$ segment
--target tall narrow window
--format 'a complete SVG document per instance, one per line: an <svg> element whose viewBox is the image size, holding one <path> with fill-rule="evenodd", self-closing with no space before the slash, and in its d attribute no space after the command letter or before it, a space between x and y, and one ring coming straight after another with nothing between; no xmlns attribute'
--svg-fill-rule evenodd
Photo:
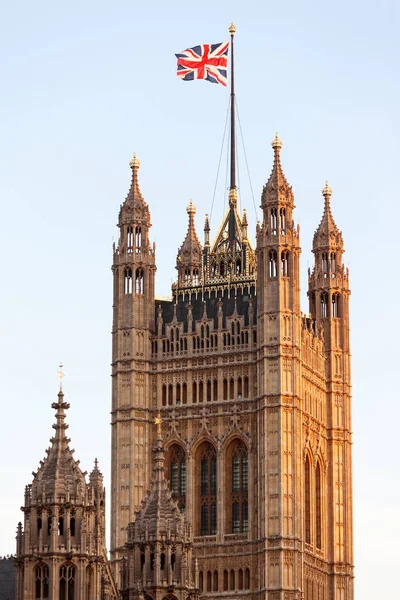
<svg viewBox="0 0 400 600"><path fill-rule="evenodd" d="M281 208L280 211L280 226L281 234L283 235L285 234L286 222L286 215L285 208Z"/></svg>
<svg viewBox="0 0 400 600"><path fill-rule="evenodd" d="M179 507L182 512L185 508L186 502L186 456L184 451L179 445L175 444L170 449L168 454L169 474L170 484L173 498L178 502Z"/></svg>
<svg viewBox="0 0 400 600"><path fill-rule="evenodd" d="M197 402L197 383L195 380L192 384L192 402L195 403Z"/></svg>
<svg viewBox="0 0 400 600"><path fill-rule="evenodd" d="M226 514L227 520L227 531L231 533L246 533L248 530L248 460L247 449L243 442L238 440L234 440L229 447L227 453L227 460L231 462L231 468L227 475L227 489L232 491L228 501L228 509Z"/></svg>
<svg viewBox="0 0 400 600"><path fill-rule="evenodd" d="M271 208L271 218L270 222L271 226L271 230L272 234L276 235L277 231L277 209L275 208Z"/></svg>
<svg viewBox="0 0 400 600"><path fill-rule="evenodd" d="M182 386L182 400L183 404L186 404L187 402L187 385L185 381Z"/></svg>
<svg viewBox="0 0 400 600"><path fill-rule="evenodd" d="M199 450L200 468L200 496L199 500L200 508L200 535L215 535L217 530L217 515L216 504L217 482L217 475L216 452L213 446L209 443L204 443Z"/></svg>
<svg viewBox="0 0 400 600"><path fill-rule="evenodd" d="M331 277L333 277L333 279L336 275L336 253L334 252L333 251L330 255L330 265Z"/></svg>
<svg viewBox="0 0 400 600"><path fill-rule="evenodd" d="M273 278L277 277L277 254L275 250L270 250L269 253L269 278Z"/></svg>
<svg viewBox="0 0 400 600"><path fill-rule="evenodd" d="M285 250L281 252L281 274L284 278L289 276L289 252Z"/></svg>
<svg viewBox="0 0 400 600"><path fill-rule="evenodd" d="M216 569L213 574L213 591L218 591L218 572Z"/></svg>
<svg viewBox="0 0 400 600"><path fill-rule="evenodd" d="M201 570L199 573L199 587L200 591L203 591L204 586L203 579L203 573Z"/></svg>
<svg viewBox="0 0 400 600"><path fill-rule="evenodd" d="M60 566L59 596L59 600L75 600L75 567L70 564Z"/></svg>
<svg viewBox="0 0 400 600"><path fill-rule="evenodd" d="M193 283L194 285L198 285L199 281L199 273L198 269L194 269L193 272Z"/></svg>
<svg viewBox="0 0 400 600"><path fill-rule="evenodd" d="M316 539L316 544L317 548L322 549L322 538L321 529L322 525L321 518L321 476L320 463L318 462L315 475L315 501Z"/></svg>
<svg viewBox="0 0 400 600"><path fill-rule="evenodd" d="M140 253L141 252L142 242L142 236L141 227L139 226L137 226L135 230L135 239L136 253Z"/></svg>
<svg viewBox="0 0 400 600"><path fill-rule="evenodd" d="M211 389L212 391L212 385L210 380L208 380L207 383L207 402L210 402L212 399L212 394Z"/></svg>
<svg viewBox="0 0 400 600"><path fill-rule="evenodd" d="M70 518L70 533L71 537L74 537L75 535L75 522L76 524L75 518L76 517L72 516Z"/></svg>
<svg viewBox="0 0 400 600"><path fill-rule="evenodd" d="M132 294L133 289L132 270L131 268L125 268L124 273L124 293L127 294Z"/></svg>
<svg viewBox="0 0 400 600"><path fill-rule="evenodd" d="M214 379L213 384L213 400L216 401L218 400L218 380L216 379Z"/></svg>
<svg viewBox="0 0 400 600"><path fill-rule="evenodd" d="M226 400L228 399L228 383L226 379L224 379L223 382L223 399Z"/></svg>
<svg viewBox="0 0 400 600"><path fill-rule="evenodd" d="M311 543L311 511L310 500L311 502L310 493L310 461L308 456L307 456L304 469L304 500L305 504L304 509L304 526L305 542L309 544Z"/></svg>
<svg viewBox="0 0 400 600"><path fill-rule="evenodd" d="M322 273L323 273L325 278L327 277L328 267L328 255L325 251L324 253L323 251L321 259L321 263Z"/></svg>
<svg viewBox="0 0 400 600"><path fill-rule="evenodd" d="M176 387L176 404L179 405L181 404L181 386L179 382Z"/></svg>
<svg viewBox="0 0 400 600"><path fill-rule="evenodd" d="M231 400L235 399L234 398L234 380L232 377L230 380L230 393L229 395Z"/></svg>
<svg viewBox="0 0 400 600"><path fill-rule="evenodd" d="M328 295L326 292L322 292L320 296L320 310L321 318L323 318L323 319L328 317Z"/></svg>
<svg viewBox="0 0 400 600"><path fill-rule="evenodd" d="M167 402L167 389L165 383L162 387L162 405L165 406L166 406Z"/></svg>
<svg viewBox="0 0 400 600"><path fill-rule="evenodd" d="M333 318L337 318L340 316L339 311L340 307L339 304L340 298L340 294L336 293L335 292L332 296L332 316Z"/></svg>
<svg viewBox="0 0 400 600"><path fill-rule="evenodd" d="M248 567L245 571L245 589L250 589L250 570Z"/></svg>
<svg viewBox="0 0 400 600"><path fill-rule="evenodd" d="M223 575L223 587L224 591L228 591L229 587L228 571L225 568Z"/></svg>
<svg viewBox="0 0 400 600"><path fill-rule="evenodd" d="M199 383L199 402L203 402L203 394L204 396L203 387L203 383L201 380Z"/></svg>
<svg viewBox="0 0 400 600"><path fill-rule="evenodd" d="M230 575L230 590L235 590L235 571L232 569L231 568Z"/></svg>
<svg viewBox="0 0 400 600"><path fill-rule="evenodd" d="M168 404L171 405L173 404L173 388L172 384L169 384L168 389Z"/></svg>
<svg viewBox="0 0 400 600"><path fill-rule="evenodd" d="M130 255L133 251L133 228L132 226L128 226L127 231L127 251Z"/></svg>
<svg viewBox="0 0 400 600"><path fill-rule="evenodd" d="M140 268L139 267L136 271L136 283L135 288L136 294L138 294L142 295L144 292L144 270Z"/></svg>
<svg viewBox="0 0 400 600"><path fill-rule="evenodd" d="M249 380L248 376L245 376L244 379L244 398L249 398Z"/></svg>
<svg viewBox="0 0 400 600"><path fill-rule="evenodd" d="M42 563L35 567L35 600L49 600L49 570L47 565Z"/></svg>

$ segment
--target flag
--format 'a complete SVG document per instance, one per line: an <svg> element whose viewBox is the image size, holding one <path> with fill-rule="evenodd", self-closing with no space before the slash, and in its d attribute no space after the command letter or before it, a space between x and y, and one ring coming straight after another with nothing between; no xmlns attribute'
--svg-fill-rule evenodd
<svg viewBox="0 0 400 600"><path fill-rule="evenodd" d="M176 55L177 59L177 76L186 81L197 79L205 79L211 82L227 86L227 58L229 46L229 42L214 44L204 44L189 48Z"/></svg>

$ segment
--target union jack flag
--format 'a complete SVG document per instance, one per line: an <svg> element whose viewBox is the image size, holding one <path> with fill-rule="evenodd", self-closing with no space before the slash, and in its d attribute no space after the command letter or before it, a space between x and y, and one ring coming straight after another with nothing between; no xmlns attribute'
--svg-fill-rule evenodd
<svg viewBox="0 0 400 600"><path fill-rule="evenodd" d="M214 44L206 44L200 45L187 49L176 55L177 59L177 76L186 81L197 79L205 79L211 82L221 84L227 87L227 58L229 46L229 42Z"/></svg>

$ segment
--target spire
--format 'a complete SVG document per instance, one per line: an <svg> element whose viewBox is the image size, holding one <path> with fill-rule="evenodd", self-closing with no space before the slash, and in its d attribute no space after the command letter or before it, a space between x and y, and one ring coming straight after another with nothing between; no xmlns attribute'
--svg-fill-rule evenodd
<svg viewBox="0 0 400 600"><path fill-rule="evenodd" d="M98 460L99 459L95 458L94 465L89 477L90 483L95 486L98 486L103 487L103 475L100 470L98 466Z"/></svg>
<svg viewBox="0 0 400 600"><path fill-rule="evenodd" d="M132 171L132 175L131 186L126 200L134 204L135 202L144 203L144 200L139 187L138 177L138 173L140 166L140 162L137 157L135 152L133 156L129 163Z"/></svg>
<svg viewBox="0 0 400 600"><path fill-rule="evenodd" d="M119 215L119 225L121 228L122 222L131 222L133 216L145 221L150 228L150 215L148 206L145 201L139 187L138 172L140 167L140 163L135 153L129 163L132 171L132 175L130 188L125 200L121 207Z"/></svg>
<svg viewBox="0 0 400 600"><path fill-rule="evenodd" d="M343 240L341 231L338 228L332 215L330 201L332 193L332 189L328 186L328 180L322 190L322 194L324 198L324 212L320 223L314 235L313 242L313 251L320 249L330 248L335 249L339 248L343 250Z"/></svg>
<svg viewBox="0 0 400 600"><path fill-rule="evenodd" d="M186 209L189 218L187 234L183 243L178 251L177 260L177 267L179 274L179 284L186 283L196 285L198 284L201 271L202 259L202 247L197 235L195 227L194 216L196 212L196 208L191 199Z"/></svg>
<svg viewBox="0 0 400 600"><path fill-rule="evenodd" d="M262 195L262 202L261 206L263 207L268 203L274 203L278 201L289 202L293 209L294 205L294 201L292 189L286 178L281 164L280 153L283 144L276 132L275 138L272 140L271 144L274 151L274 161L272 170L268 181L264 187Z"/></svg>
<svg viewBox="0 0 400 600"><path fill-rule="evenodd" d="M153 476L150 487L146 497L142 503L141 509L137 512L134 524L135 536L140 537L145 531L150 540L160 540L165 537L175 536L183 533L184 519L180 512L178 505L172 498L172 494L165 477L165 449L163 443L161 426L162 421L159 415L155 420L155 424L157 428L156 441L153 451Z"/></svg>
<svg viewBox="0 0 400 600"><path fill-rule="evenodd" d="M204 234L204 245L208 247L209 247L210 243L209 235L210 233L210 227L209 218L208 214L205 215Z"/></svg>
<svg viewBox="0 0 400 600"><path fill-rule="evenodd" d="M47 455L41 463L38 471L34 474L33 487L38 495L45 491L45 496L55 500L64 497L68 494L76 496L82 483L82 493L86 486L85 474L79 469L79 461L75 461L73 457L73 452L69 447L70 440L65 433L69 426L66 423L66 412L70 407L69 403L64 401L64 394L62 388L62 380L64 376L61 364L58 374L60 381L60 389L58 393L57 400L51 406L56 412L56 421L52 426L55 431L54 436L50 439L51 445L47 451Z"/></svg>

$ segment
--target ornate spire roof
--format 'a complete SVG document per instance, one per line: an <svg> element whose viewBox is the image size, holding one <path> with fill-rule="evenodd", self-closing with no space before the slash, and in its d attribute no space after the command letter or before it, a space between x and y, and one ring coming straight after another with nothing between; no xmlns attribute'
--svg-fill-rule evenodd
<svg viewBox="0 0 400 600"><path fill-rule="evenodd" d="M330 199L332 194L332 190L329 186L327 180L322 192L324 199L324 212L320 223L314 235L313 242L313 250L315 251L319 249L330 248L334 249L339 248L343 249L343 239L341 231L338 229L331 212Z"/></svg>
<svg viewBox="0 0 400 600"><path fill-rule="evenodd" d="M278 199L289 202L293 207L294 201L292 189L287 180L283 171L280 158L280 152L283 145L276 132L275 137L271 143L274 153L274 161L272 170L269 178L263 189L262 196L262 207L269 201L275 201Z"/></svg>
<svg viewBox="0 0 400 600"><path fill-rule="evenodd" d="M95 458L93 470L91 472L89 476L90 483L95 486L98 486L103 487L103 475L99 469L98 466L98 462L97 458Z"/></svg>
<svg viewBox="0 0 400 600"><path fill-rule="evenodd" d="M135 153L129 164L132 171L132 176L130 188L127 196L121 208L120 215L120 221L123 214L127 212L130 216L133 210L137 211L150 220L149 208L144 199L139 186L138 173L140 167L140 163Z"/></svg>
<svg viewBox="0 0 400 600"><path fill-rule="evenodd" d="M134 536L139 537L144 534L150 539L156 540L160 540L164 537L169 538L172 536L182 535L184 531L185 522L177 504L172 498L172 493L165 478L165 451L161 434L161 419L156 419L158 429L156 443L153 449L154 454L153 461L153 476L150 487L140 509L136 514L134 525Z"/></svg>
<svg viewBox="0 0 400 600"><path fill-rule="evenodd" d="M196 208L191 199L186 209L189 217L188 228L185 239L178 251L177 260L177 269L180 270L183 268L200 268L202 261L202 247L196 232L194 220L194 216L196 212Z"/></svg>
<svg viewBox="0 0 400 600"><path fill-rule="evenodd" d="M32 486L38 495L45 493L46 498L51 498L57 501L61 497L72 496L77 496L84 492L86 485L85 475L79 467L79 461L75 461L73 457L73 451L69 447L70 440L66 435L66 431L69 426L65 423L66 411L71 406L64 401L64 394L60 385L60 389L57 402L52 403L52 408L56 409L56 423L52 425L55 430L55 435L50 439L51 445L47 451L47 455L41 463L38 471L34 473L34 477Z"/></svg>

